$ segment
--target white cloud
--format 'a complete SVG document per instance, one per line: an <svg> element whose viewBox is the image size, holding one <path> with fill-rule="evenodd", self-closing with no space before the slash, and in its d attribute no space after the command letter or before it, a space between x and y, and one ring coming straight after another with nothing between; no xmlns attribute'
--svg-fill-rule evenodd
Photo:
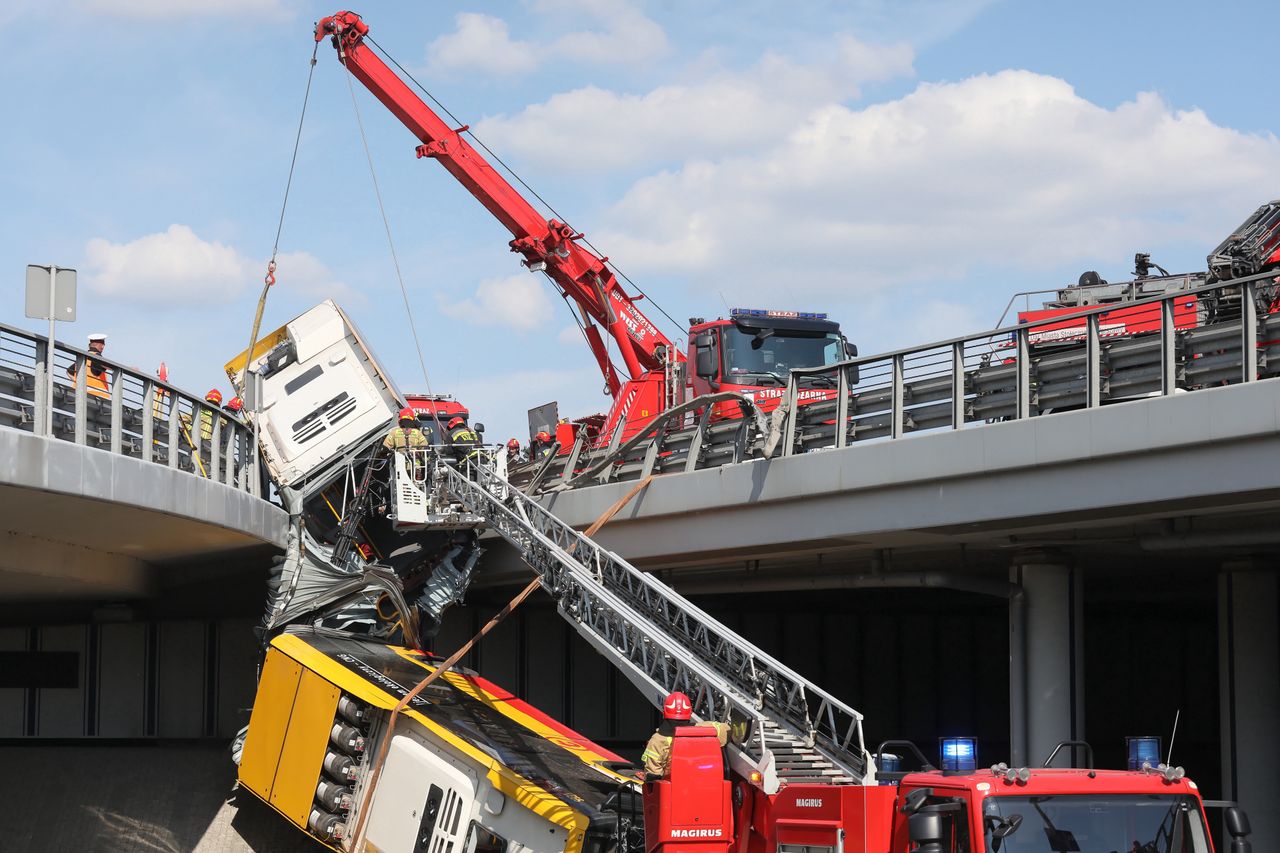
<svg viewBox="0 0 1280 853"><path fill-rule="evenodd" d="M542 12L561 11L574 15L586 15L604 23L605 29L573 31L554 41L550 55L574 60L604 64L635 64L665 55L669 48L665 33L659 25L647 17L633 4L624 0L541 0L537 6Z"/></svg>
<svg viewBox="0 0 1280 853"><path fill-rule="evenodd" d="M592 237L630 269L697 275L712 272L735 287L734 295L758 295L781 286L799 293L865 293L903 282L957 279L978 265L1029 267L1118 256L1176 241L1215 242L1225 218L1233 223L1273 192L1275 174L1280 170L1280 142L1272 135L1247 134L1213 124L1200 110L1176 111L1151 93L1109 110L1084 100L1063 80L1023 71L1008 71L952 83L922 85L901 99L860 109L827 104L781 142L763 152L689 164L639 180L610 213L608 227Z"/></svg>
<svg viewBox="0 0 1280 853"><path fill-rule="evenodd" d="M453 69L479 69L498 74L512 74L529 71L536 67L539 60L533 45L528 42L511 41L507 22L493 16L477 13L459 13L456 17L456 30L432 41L428 47L429 66L434 70Z"/></svg>
<svg viewBox="0 0 1280 853"><path fill-rule="evenodd" d="M92 290L122 300L163 304L167 302L175 303L216 292L221 298L234 298L253 277L250 263L234 248L221 243L202 240L187 225L173 224L164 232L147 235L126 243L113 243L101 238L91 239L85 246L86 283Z"/></svg>
<svg viewBox="0 0 1280 853"><path fill-rule="evenodd" d="M427 66L433 72L468 70L508 75L532 71L547 60L623 65L649 61L665 54L669 46L663 29L626 0L548 0L537 5L540 16L564 13L577 17L595 18L603 28L571 31L557 37L541 40L512 39L507 21L495 16L478 13L459 13L455 18L456 29L433 40L427 47Z"/></svg>
<svg viewBox="0 0 1280 853"><path fill-rule="evenodd" d="M842 34L828 41L812 64L801 64L770 52L745 71L700 68L689 74L691 81L660 86L644 94L626 94L590 86L557 95L514 116L488 118L477 125L477 134L502 151L515 153L545 169L607 173L658 163L755 151L776 143L818 108L858 97L864 83L912 75L913 50L908 44L872 45Z"/></svg>
<svg viewBox="0 0 1280 853"><path fill-rule="evenodd" d="M505 277L486 279L480 282L471 298L452 303L440 298L441 310L448 316L478 325L506 327L520 331L534 330L550 322L552 315L552 304L547 294L550 285L543 276L524 273Z"/></svg>
<svg viewBox="0 0 1280 853"><path fill-rule="evenodd" d="M307 251L280 253L277 258L276 286L317 300L332 299L342 304L363 302L365 298L361 292L338 280L325 264Z"/></svg>
<svg viewBox="0 0 1280 853"><path fill-rule="evenodd" d="M586 345L583 333L580 327L575 324L563 327L557 335L557 340L560 344L572 346L582 346Z"/></svg>
<svg viewBox="0 0 1280 853"><path fill-rule="evenodd" d="M287 17L287 12L281 0L78 0L77 5L82 11L104 17L137 19L168 20L240 14L277 19Z"/></svg>
<svg viewBox="0 0 1280 853"><path fill-rule="evenodd" d="M202 239L188 225L174 224L164 231L147 235L125 243L114 243L102 238L91 239L85 246L84 278L88 289L123 302L144 303L156 308L186 308L215 296L220 303L233 299L245 291L247 286L260 287L267 262L248 258L232 246ZM277 287L309 297L349 300L360 295L337 279L322 262L309 253L300 251L280 254L277 259Z"/></svg>

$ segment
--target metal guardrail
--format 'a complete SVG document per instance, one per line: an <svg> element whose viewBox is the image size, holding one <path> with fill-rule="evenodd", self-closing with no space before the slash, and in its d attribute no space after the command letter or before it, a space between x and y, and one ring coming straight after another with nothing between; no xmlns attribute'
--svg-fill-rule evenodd
<svg viewBox="0 0 1280 853"><path fill-rule="evenodd" d="M0 323L0 427L18 429L181 470L262 497L261 463L251 427L170 384L110 360L55 341L51 351L46 337ZM87 386L86 362L90 359L106 368L107 391ZM49 401L52 380L52 407Z"/></svg>
<svg viewBox="0 0 1280 853"><path fill-rule="evenodd" d="M967 428L1280 377L1280 289L1272 272L1168 293L1130 302L1110 303L1043 320L853 359L824 367L793 370L763 430L758 417L716 421L698 416L696 400L688 415L654 425L620 448L588 449L580 445L571 453L541 462L536 475L514 470L511 479L528 491L546 491L641 478L651 473L683 472L741 461L847 447L856 442L897 439L922 432ZM744 400L749 415L755 415L755 403Z"/></svg>

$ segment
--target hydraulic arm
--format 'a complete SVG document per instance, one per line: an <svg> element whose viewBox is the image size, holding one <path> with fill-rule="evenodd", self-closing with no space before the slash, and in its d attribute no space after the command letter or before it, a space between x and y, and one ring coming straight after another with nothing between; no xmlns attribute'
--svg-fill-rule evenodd
<svg viewBox="0 0 1280 853"><path fill-rule="evenodd" d="M662 369L668 359L684 360L684 356L635 305L636 299L624 292L606 262L579 243L582 236L564 222L544 218L462 135L469 128L448 126L364 41L370 29L356 13L345 11L319 21L314 35L317 41L330 37L342 64L376 96L420 141L416 155L436 159L513 235L510 246L530 269L545 271L567 297L579 305L591 348L602 370L610 393L618 400L624 383L612 370L608 348L595 323L605 328L618 350L631 381L639 381L649 372Z"/></svg>

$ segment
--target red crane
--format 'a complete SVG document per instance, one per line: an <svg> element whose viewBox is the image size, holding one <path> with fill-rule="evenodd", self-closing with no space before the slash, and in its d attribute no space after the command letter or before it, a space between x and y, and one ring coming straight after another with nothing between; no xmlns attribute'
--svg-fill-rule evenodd
<svg viewBox="0 0 1280 853"><path fill-rule="evenodd" d="M623 439L629 437L658 415L684 399L686 390L696 395L725 390L742 393L766 411L777 405L790 369L833 363L857 352L839 333L839 326L821 314L734 309L729 319L691 320L688 351L697 358L694 376L684 377L686 357L635 304L640 298L625 293L604 259L582 246L582 235L560 220L544 218L463 136L469 127L450 127L364 42L370 28L356 13L344 11L320 20L315 29L316 42L330 37L342 64L375 95L418 139L417 156L437 159L512 235L511 250L522 255L525 267L547 273L563 294L579 307L586 337L615 403L603 423L602 440L608 440L621 423ZM624 379L615 372L601 327L606 330L628 373ZM740 417L738 405L723 404L714 410L717 417ZM808 395L815 399L830 397L835 392L814 389Z"/></svg>
<svg viewBox="0 0 1280 853"><path fill-rule="evenodd" d="M661 383L667 360L684 361L684 356L635 304L637 299L624 292L606 261L581 245L582 235L563 222L546 218L515 189L463 136L468 127L451 128L363 41L369 29L356 13L345 11L319 21L314 35L317 41L331 36L341 61L420 141L416 155L436 159L512 234L511 250L522 255L527 268L545 271L563 293L580 307L588 341L616 404L606 426L616 423L620 404L627 404L649 384ZM599 326L607 330L629 375L624 382L614 371ZM659 402L665 388L656 388Z"/></svg>

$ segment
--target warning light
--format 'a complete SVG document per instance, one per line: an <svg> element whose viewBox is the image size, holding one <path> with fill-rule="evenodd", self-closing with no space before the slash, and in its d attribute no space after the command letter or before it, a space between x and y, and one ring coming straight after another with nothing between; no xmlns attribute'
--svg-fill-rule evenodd
<svg viewBox="0 0 1280 853"><path fill-rule="evenodd" d="M1159 767L1160 761L1161 740L1159 736L1127 736L1126 740L1127 766L1128 770L1142 770L1144 765L1153 768Z"/></svg>
<svg viewBox="0 0 1280 853"><path fill-rule="evenodd" d="M940 738L941 770L952 772L971 772L976 770L977 753L976 746L976 738L968 737Z"/></svg>
<svg viewBox="0 0 1280 853"><path fill-rule="evenodd" d="M733 308L730 312L732 318L746 317L811 320L824 320L828 319L828 314L821 312L803 312L740 308Z"/></svg>
<svg viewBox="0 0 1280 853"><path fill-rule="evenodd" d="M876 763L878 772L883 774L900 772L901 764L901 756L890 753L881 753L876 756ZM879 785L896 785L896 781L888 779L880 779Z"/></svg>

